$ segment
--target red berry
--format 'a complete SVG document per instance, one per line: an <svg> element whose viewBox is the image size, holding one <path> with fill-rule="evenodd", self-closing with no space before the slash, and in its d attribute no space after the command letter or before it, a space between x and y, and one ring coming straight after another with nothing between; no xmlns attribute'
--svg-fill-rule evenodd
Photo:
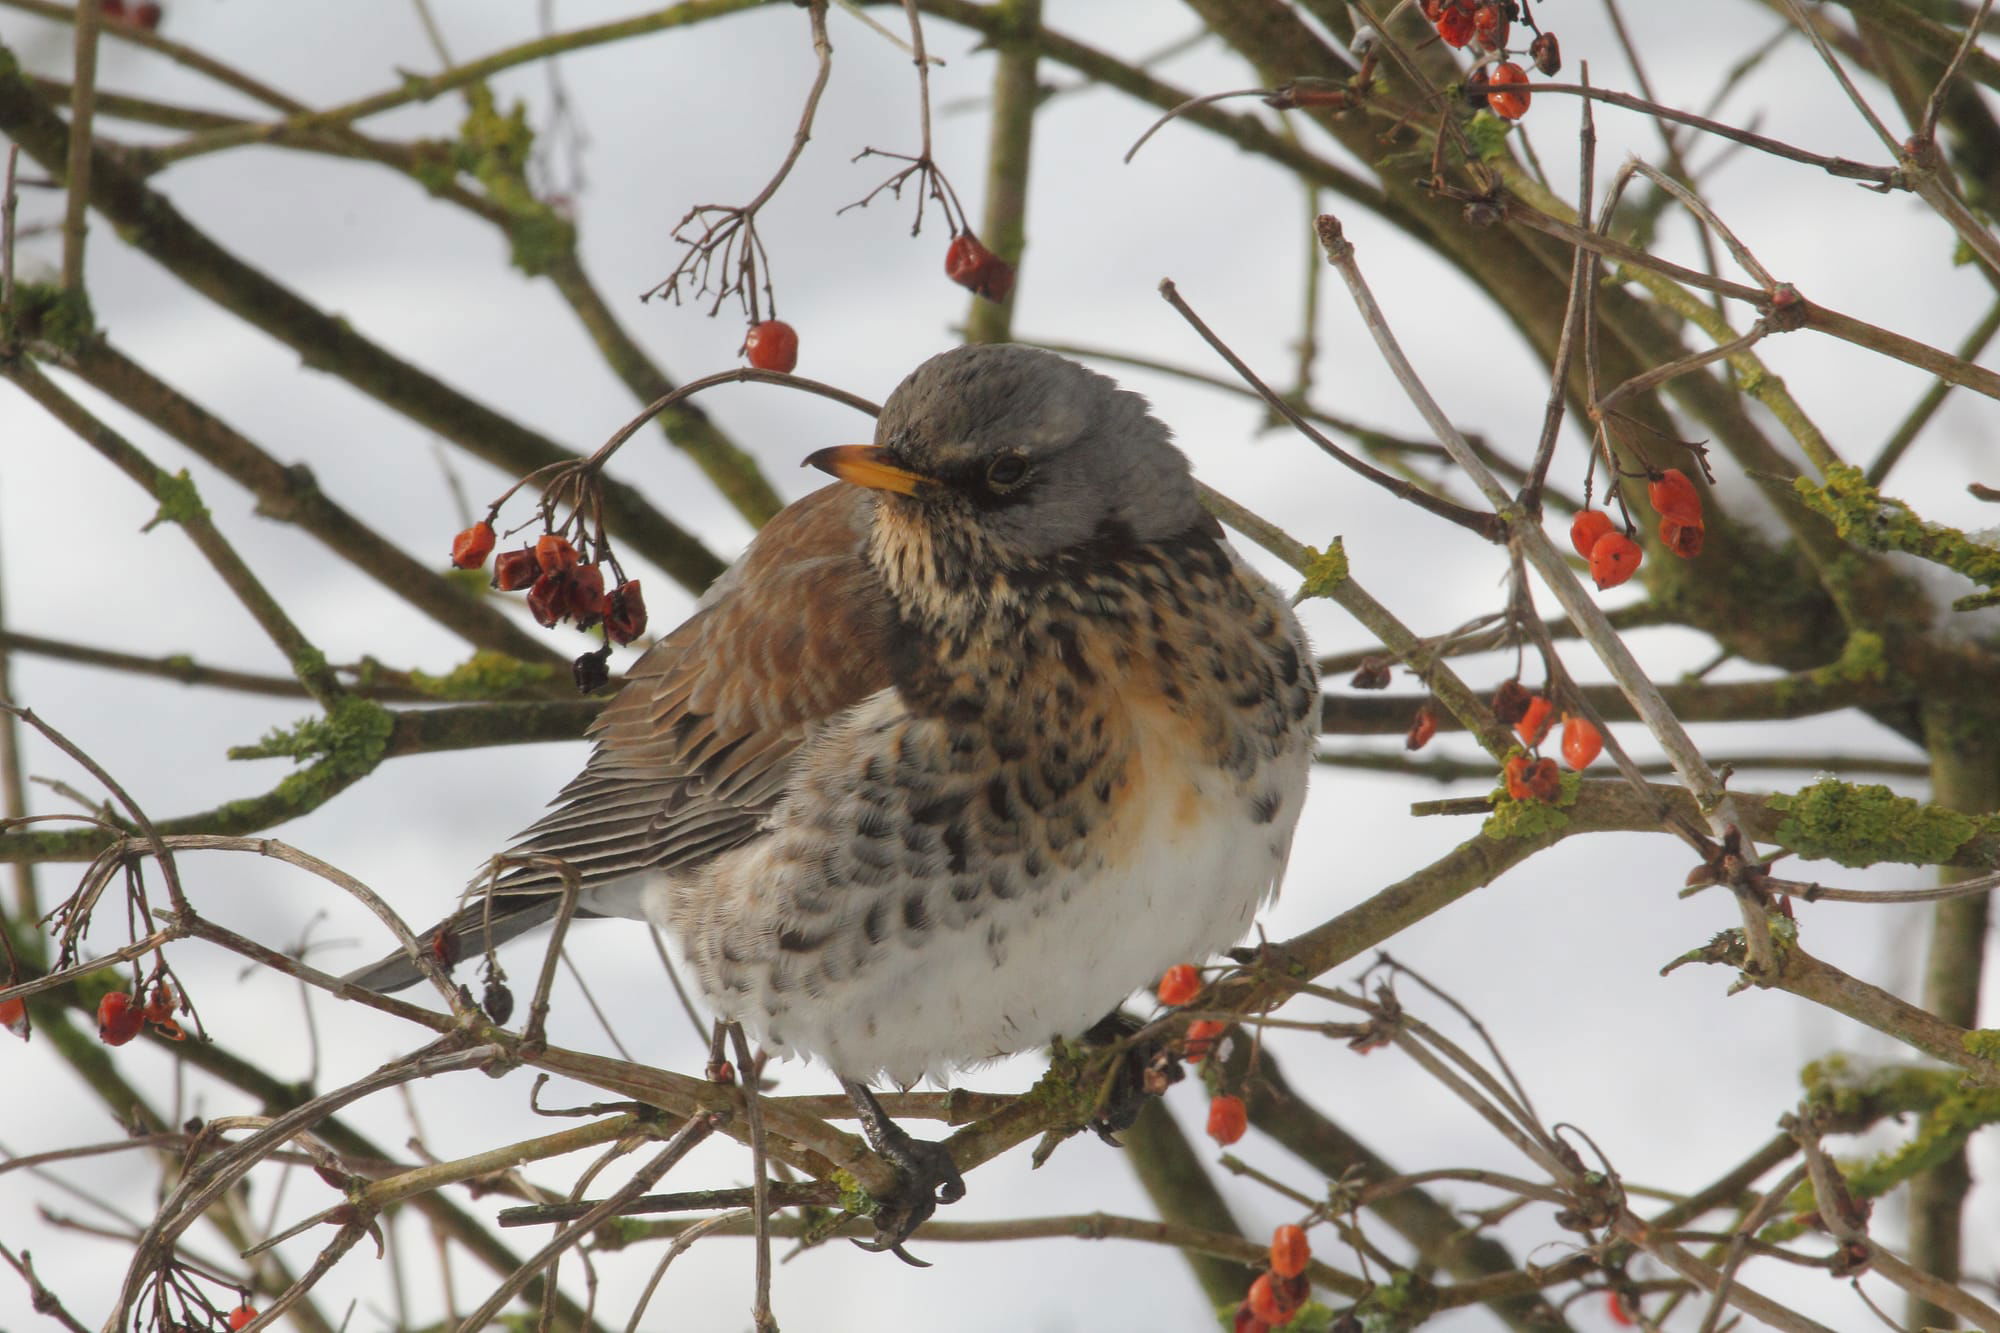
<svg viewBox="0 0 2000 1333"><path fill-rule="evenodd" d="M1580 557L1588 561L1596 541L1604 535L1614 530L1614 522L1608 514L1600 510L1584 509L1575 516L1570 529L1570 538Z"/></svg>
<svg viewBox="0 0 2000 1333"><path fill-rule="evenodd" d="M1540 758L1527 765L1524 774L1524 782L1529 796L1545 803L1553 803L1561 796L1560 773L1553 759Z"/></svg>
<svg viewBox="0 0 2000 1333"><path fill-rule="evenodd" d="M1705 526L1702 522L1682 523L1670 518L1662 517L1657 531L1663 544L1674 554L1684 559L1692 559L1699 555L1703 547L1705 535Z"/></svg>
<svg viewBox="0 0 2000 1333"><path fill-rule="evenodd" d="M1624 1298L1616 1291L1606 1291L1608 1313L1613 1323L1622 1327L1634 1327L1636 1322Z"/></svg>
<svg viewBox="0 0 2000 1333"><path fill-rule="evenodd" d="M1619 532L1614 531L1600 538L1593 547L1589 558L1591 575L1601 591L1624 583L1637 570L1643 558L1643 552L1636 542Z"/></svg>
<svg viewBox="0 0 2000 1333"><path fill-rule="evenodd" d="M539 538L534 548L534 553L540 570L545 574L558 574L575 568L579 561L578 553L566 538L550 532Z"/></svg>
<svg viewBox="0 0 2000 1333"><path fill-rule="evenodd" d="M143 1016L146 1021L157 1023L171 1023L177 1000L172 986L165 982L160 982L154 988L142 1011Z"/></svg>
<svg viewBox="0 0 2000 1333"><path fill-rule="evenodd" d="M1270 1274L1262 1274L1252 1283L1246 1302L1253 1315L1269 1324L1282 1324L1289 1321L1298 1309L1298 1303L1286 1303L1286 1294Z"/></svg>
<svg viewBox="0 0 2000 1333"><path fill-rule="evenodd" d="M619 585L606 596L602 612L607 632L613 641L620 644L628 643L643 633L646 625L646 613L638 579L633 579Z"/></svg>
<svg viewBox="0 0 2000 1333"><path fill-rule="evenodd" d="M126 13L123 0L101 0L99 10L101 17L120 19L126 17Z"/></svg>
<svg viewBox="0 0 2000 1333"><path fill-rule="evenodd" d="M1226 1146L1241 1140L1247 1128L1247 1108L1240 1097L1226 1094L1217 1097L1211 1102L1205 1131L1220 1144Z"/></svg>
<svg viewBox="0 0 2000 1333"><path fill-rule="evenodd" d="M563 611L564 617L572 620L578 628L587 628L596 623L601 614L605 600L604 585L601 567L594 563L580 565L570 573L565 582Z"/></svg>
<svg viewBox="0 0 2000 1333"><path fill-rule="evenodd" d="M1526 747L1533 748L1541 743L1553 723L1553 706L1546 697L1535 695L1514 728Z"/></svg>
<svg viewBox="0 0 2000 1333"><path fill-rule="evenodd" d="M572 661L573 680L579 693L590 694L602 689L609 681L608 661L611 649L608 643L599 648L580 655Z"/></svg>
<svg viewBox="0 0 2000 1333"><path fill-rule="evenodd" d="M1598 728L1587 719L1579 716L1564 715L1560 750L1564 760L1573 770L1581 770L1589 766L1602 751L1603 741Z"/></svg>
<svg viewBox="0 0 2000 1333"><path fill-rule="evenodd" d="M1474 17L1472 11L1455 0L1440 12L1435 22L1439 35L1446 44L1456 48L1463 48L1474 34Z"/></svg>
<svg viewBox="0 0 2000 1333"><path fill-rule="evenodd" d="M1184 1059L1189 1063L1198 1063L1209 1055L1216 1041L1226 1030L1226 1023L1216 1020L1198 1020L1189 1024L1186 1035Z"/></svg>
<svg viewBox="0 0 2000 1333"><path fill-rule="evenodd" d="M995 302L1003 301L1012 289L1015 273L1014 267L994 254L968 229L954 237L948 247L945 268L949 279Z"/></svg>
<svg viewBox="0 0 2000 1333"><path fill-rule="evenodd" d="M1238 1304L1233 1317L1231 1333L1270 1333L1271 1326L1266 1322L1255 1315L1247 1301Z"/></svg>
<svg viewBox="0 0 2000 1333"><path fill-rule="evenodd" d="M123 992L107 993L101 1000L97 1013L100 1037L105 1044L115 1046L122 1045L133 1039L143 1029L144 1019L142 1010L135 1006L131 995Z"/></svg>
<svg viewBox="0 0 2000 1333"><path fill-rule="evenodd" d="M1530 104L1531 96L1527 89L1528 75L1519 65L1509 61L1499 63L1490 72L1488 83L1488 106L1497 115L1510 120L1517 120L1524 116ZM1500 91L1503 85L1520 85L1508 91Z"/></svg>
<svg viewBox="0 0 2000 1333"><path fill-rule="evenodd" d="M537 622L545 628L552 628L564 618L567 612L567 594L568 574L550 573L539 577L530 589L527 598L528 609Z"/></svg>
<svg viewBox="0 0 2000 1333"><path fill-rule="evenodd" d="M459 936L450 930L440 928L430 941L430 950L434 958L442 970L449 973L460 960L462 950Z"/></svg>
<svg viewBox="0 0 2000 1333"><path fill-rule="evenodd" d="M1307 1237L1303 1229L1297 1225L1286 1224L1275 1228L1270 1245L1270 1263L1272 1271L1280 1277L1295 1277L1305 1272L1311 1253Z"/></svg>
<svg viewBox="0 0 2000 1333"><path fill-rule="evenodd" d="M1006 300L1014 284L1016 271L1014 265L993 256L984 267L980 275L980 281L971 288L977 294L997 303Z"/></svg>
<svg viewBox="0 0 2000 1333"><path fill-rule="evenodd" d="M1654 509L1663 517L1684 525L1699 524L1703 521L1703 507L1699 490L1688 476L1679 469L1669 469L1648 483L1648 498Z"/></svg>
<svg viewBox="0 0 2000 1333"><path fill-rule="evenodd" d="M946 275L954 282L964 286L971 286L981 265L993 256L969 229L953 237L948 246L945 264Z"/></svg>
<svg viewBox="0 0 2000 1333"><path fill-rule="evenodd" d="M1427 701L1418 706L1406 735L1406 750L1415 751L1424 748L1434 736L1438 727L1438 717L1433 705Z"/></svg>
<svg viewBox="0 0 2000 1333"><path fill-rule="evenodd" d="M533 549L524 548L502 554L495 560L493 584L502 591L517 591L531 586L540 575L540 567Z"/></svg>
<svg viewBox="0 0 2000 1333"><path fill-rule="evenodd" d="M228 1313L228 1323L231 1330L239 1330L249 1325L256 1317L257 1312L253 1308L244 1303Z"/></svg>
<svg viewBox="0 0 2000 1333"><path fill-rule="evenodd" d="M1552 804L1560 795L1560 773L1553 760L1545 758L1532 760L1523 755L1514 755L1506 763L1502 772L1509 797L1515 800L1537 800Z"/></svg>
<svg viewBox="0 0 2000 1333"><path fill-rule="evenodd" d="M1498 686L1490 702L1490 706L1498 722L1504 726L1512 726L1521 720L1536 696L1519 683L1517 678L1509 678Z"/></svg>
<svg viewBox="0 0 2000 1333"><path fill-rule="evenodd" d="M1157 988L1158 999L1162 1004L1174 1006L1184 1005L1198 994L1201 988L1201 978L1198 969L1191 964L1183 963L1168 968L1161 978Z"/></svg>
<svg viewBox="0 0 2000 1333"><path fill-rule="evenodd" d="M1554 77L1561 69L1561 59L1559 42L1553 33L1544 32L1537 35L1530 45L1530 55L1537 69L1547 77Z"/></svg>
<svg viewBox="0 0 2000 1333"><path fill-rule="evenodd" d="M754 368L788 374L796 367L798 356L798 334L787 322L773 319L764 321L752 326L746 336L743 349L744 355Z"/></svg>
<svg viewBox="0 0 2000 1333"><path fill-rule="evenodd" d="M1363 661L1349 681L1351 688L1363 690L1379 690L1388 688L1393 681L1389 662L1379 658L1371 658Z"/></svg>
<svg viewBox="0 0 2000 1333"><path fill-rule="evenodd" d="M133 11L133 21L138 27L150 31L157 29L162 17L162 6L152 0L146 0L146 2L138 4Z"/></svg>
<svg viewBox="0 0 2000 1333"><path fill-rule="evenodd" d="M0 1026L4 1026L16 1036L25 1039L30 1035L25 1001L17 995L0 1002Z"/></svg>
<svg viewBox="0 0 2000 1333"><path fill-rule="evenodd" d="M495 533L490 523L482 520L458 533L453 540L451 548L451 560L453 567L461 569L481 568L495 546Z"/></svg>
<svg viewBox="0 0 2000 1333"><path fill-rule="evenodd" d="M1509 22L1504 6L1496 0L1484 0L1476 8L1473 16L1475 35L1482 46L1489 50L1497 51L1505 48L1509 27Z"/></svg>

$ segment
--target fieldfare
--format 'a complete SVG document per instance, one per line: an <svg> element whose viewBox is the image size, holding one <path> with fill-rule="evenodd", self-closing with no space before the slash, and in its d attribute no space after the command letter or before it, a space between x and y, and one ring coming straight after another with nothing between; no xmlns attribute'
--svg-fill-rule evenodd
<svg viewBox="0 0 2000 1333"><path fill-rule="evenodd" d="M1281 877L1302 805L1319 712L1312 657L1285 599L1242 561L1198 501L1187 461L1141 397L1064 358L1026 346L964 346L927 360L887 400L872 445L826 448L805 460L840 479L777 514L683 624L643 654L592 728L595 747L585 767L511 852L566 861L582 878L578 915L649 919L676 939L709 1006L774 1052L823 1060L858 1102L871 1141L915 1191L876 1219L890 1245L964 1188L940 1145L911 1140L881 1114L867 1083L902 1084L1081 1033L1173 963L1206 957L1241 938ZM552 919L562 887L552 870L522 868L428 933L480 951ZM354 975L377 990L409 985L420 974L401 954Z"/></svg>

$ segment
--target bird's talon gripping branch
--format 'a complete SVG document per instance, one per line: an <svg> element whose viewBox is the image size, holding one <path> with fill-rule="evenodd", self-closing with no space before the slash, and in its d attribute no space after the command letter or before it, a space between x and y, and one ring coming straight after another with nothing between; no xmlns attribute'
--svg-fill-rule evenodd
<svg viewBox="0 0 2000 1333"><path fill-rule="evenodd" d="M965 1195L965 1183L945 1144L914 1139L887 1114L871 1091L859 1083L843 1080L843 1087L854 1102L864 1134L872 1149L895 1169L898 1182L893 1190L877 1199L877 1237L872 1241L854 1240L857 1247L874 1252L888 1251L912 1266L929 1267L904 1251L902 1243L942 1204L955 1203Z"/></svg>

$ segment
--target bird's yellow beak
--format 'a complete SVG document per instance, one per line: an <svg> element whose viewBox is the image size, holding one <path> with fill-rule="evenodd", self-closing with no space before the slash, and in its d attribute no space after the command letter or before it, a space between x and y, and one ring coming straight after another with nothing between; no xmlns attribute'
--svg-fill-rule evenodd
<svg viewBox="0 0 2000 1333"><path fill-rule="evenodd" d="M932 484L933 479L886 462L882 447L870 445L840 445L816 451L804 460L804 465L816 467L843 481L868 488L895 492L904 495L915 495L919 489Z"/></svg>

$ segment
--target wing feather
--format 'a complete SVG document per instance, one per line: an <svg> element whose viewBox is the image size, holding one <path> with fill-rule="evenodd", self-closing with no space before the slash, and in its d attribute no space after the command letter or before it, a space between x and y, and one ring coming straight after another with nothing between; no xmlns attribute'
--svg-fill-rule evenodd
<svg viewBox="0 0 2000 1333"><path fill-rule="evenodd" d="M524 831L510 853L561 858L581 873L586 888L643 870L685 870L758 835L784 787L798 747L818 726L889 684L887 642L892 627L886 593L863 557L869 496L858 488L837 484L807 496L772 519L694 615L635 662L620 693L591 726L596 746L584 770L561 791L548 814ZM545 894L560 888L559 875L528 866L502 875L497 894Z"/></svg>

